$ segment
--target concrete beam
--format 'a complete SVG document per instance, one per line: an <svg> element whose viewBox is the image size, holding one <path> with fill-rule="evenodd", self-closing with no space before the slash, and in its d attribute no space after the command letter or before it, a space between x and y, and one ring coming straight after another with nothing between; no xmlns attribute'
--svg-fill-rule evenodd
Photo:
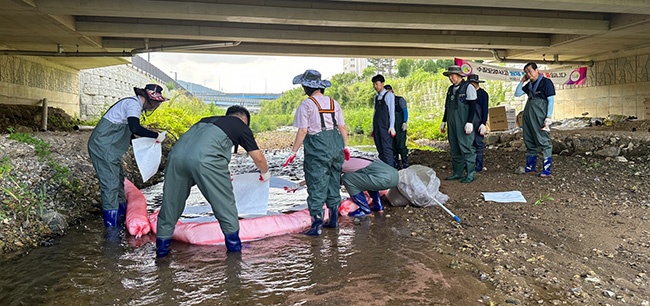
<svg viewBox="0 0 650 306"><path fill-rule="evenodd" d="M249 26L245 27L232 24L190 25L93 22L76 22L77 31L91 36L172 39L180 37L193 40L217 40L274 43L352 46L402 47L426 48L505 49L527 49L548 46L550 39L543 37L522 36L518 37L500 33L453 32L449 33L434 31L382 31L378 30L366 31L336 31L328 28L316 27Z"/></svg>
<svg viewBox="0 0 650 306"><path fill-rule="evenodd" d="M390 47L378 48L370 46L333 46L285 44L265 44L250 42L245 42L235 47L192 50L182 51L189 53L223 54L244 55L271 55L276 56L281 53L284 56L306 56L329 57L357 57L363 53L364 57L377 58L420 58L425 59L436 58L438 59L460 57L468 59L488 59L493 58L492 53L488 51L474 50L435 49L419 48L408 48ZM104 48L119 50L144 48L144 44L143 40L107 39L103 41ZM187 45L188 41L158 40L152 40L148 43L152 46L166 45L170 46L179 45Z"/></svg>
<svg viewBox="0 0 650 306"><path fill-rule="evenodd" d="M563 18L558 15L542 17L519 13L506 9L488 11L484 10L468 9L455 11L442 8L421 7L417 12L408 12L389 10L384 10L374 6L363 7L353 6L346 8L303 8L298 5L291 5L291 1L284 1L273 6L273 1L266 1L259 5L246 5L215 3L206 3L178 1L166 1L162 5L160 1L100 0L61 0L57 1L38 1L39 10L51 14L61 14L77 16L95 16L137 18L146 18L247 23L277 24L308 26L401 29L443 30L471 29L477 31L497 31L539 33L578 34L593 34L609 30L609 21L598 15L589 18Z"/></svg>
<svg viewBox="0 0 650 306"><path fill-rule="evenodd" d="M384 3L409 5L439 5L469 7L507 7L523 9L532 9L537 10L541 9L548 10L588 12L621 13L650 14L650 0L529 0L525 1L517 0L458 0L454 1L440 0L338 0L330 0L334 2L371 3Z"/></svg>

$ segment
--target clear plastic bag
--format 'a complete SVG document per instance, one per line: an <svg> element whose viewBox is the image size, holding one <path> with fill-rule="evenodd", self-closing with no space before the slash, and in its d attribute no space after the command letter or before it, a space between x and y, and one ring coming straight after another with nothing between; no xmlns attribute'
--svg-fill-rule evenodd
<svg viewBox="0 0 650 306"><path fill-rule="evenodd" d="M406 169L400 170L399 173L399 181L398 188L400 192L413 206L422 207L430 207L438 204L435 200L444 205L449 198L446 194L439 192L440 180L436 175L435 171L428 167L420 165L412 165Z"/></svg>

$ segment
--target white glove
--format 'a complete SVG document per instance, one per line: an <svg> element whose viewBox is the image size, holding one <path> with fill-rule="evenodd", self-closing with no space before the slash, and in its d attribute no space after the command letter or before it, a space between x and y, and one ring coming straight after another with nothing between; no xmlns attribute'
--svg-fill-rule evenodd
<svg viewBox="0 0 650 306"><path fill-rule="evenodd" d="M407 122L403 122L401 128L402 131L406 131L407 129Z"/></svg>
<svg viewBox="0 0 650 306"><path fill-rule="evenodd" d="M484 136L486 134L487 130L485 125L483 124L481 124L478 129L480 135Z"/></svg>
<svg viewBox="0 0 650 306"><path fill-rule="evenodd" d="M440 133L443 134L445 133L446 126L446 122L442 122L440 128Z"/></svg>
<svg viewBox="0 0 650 306"><path fill-rule="evenodd" d="M544 121L544 125L541 129L541 130L550 132L550 127L552 123L552 120L549 118L545 118Z"/></svg>
<svg viewBox="0 0 650 306"><path fill-rule="evenodd" d="M471 123L466 123L464 128L465 134L469 135L470 134L473 132L473 124Z"/></svg>
<svg viewBox="0 0 650 306"><path fill-rule="evenodd" d="M394 128L392 127L390 129L389 127L388 133L392 136L390 137L394 137L396 136L396 132Z"/></svg>
<svg viewBox="0 0 650 306"><path fill-rule="evenodd" d="M156 139L156 143L162 143L166 137L166 131L162 131L164 132L159 132L157 137Z"/></svg>
<svg viewBox="0 0 650 306"><path fill-rule="evenodd" d="M265 182L269 180L271 176L270 172L268 170L267 172L260 174L259 180L263 182Z"/></svg>

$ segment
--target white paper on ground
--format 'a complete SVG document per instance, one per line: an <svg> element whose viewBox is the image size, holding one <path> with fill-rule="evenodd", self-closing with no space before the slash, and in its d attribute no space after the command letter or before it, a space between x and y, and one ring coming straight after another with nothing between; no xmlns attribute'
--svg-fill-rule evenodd
<svg viewBox="0 0 650 306"><path fill-rule="evenodd" d="M134 156L144 183L153 176L157 171L161 162L162 148L161 144L156 142L155 138L141 137L132 140Z"/></svg>
<svg viewBox="0 0 650 306"><path fill-rule="evenodd" d="M482 192L483 195L486 201L490 201L502 203L528 203L520 191L509 191L507 192Z"/></svg>

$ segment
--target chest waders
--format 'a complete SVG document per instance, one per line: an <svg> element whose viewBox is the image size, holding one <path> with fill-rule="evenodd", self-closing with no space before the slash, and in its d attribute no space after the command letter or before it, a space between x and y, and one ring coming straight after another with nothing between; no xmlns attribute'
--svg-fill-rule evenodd
<svg viewBox="0 0 650 306"><path fill-rule="evenodd" d="M532 173L536 172L537 156L541 150L543 157L543 170L541 174L543 176L551 175L552 153L552 145L550 141L550 132L541 130L544 121L546 117L548 106L548 100L536 96L529 91L528 96L528 100L525 106L523 116L523 137L526 148L526 164L525 173Z"/></svg>
<svg viewBox="0 0 650 306"><path fill-rule="evenodd" d="M323 109L314 97L309 97L318 108L321 124L321 131L316 134L306 136L303 144L305 157L303 165L308 194L307 202L309 210L313 220L310 230L305 233L308 235L320 235L322 226L329 227L338 227L338 209L341 200L340 193L340 187L341 171L344 158L344 145L343 138L337 127L337 123L335 117L335 107L333 99L330 97L330 105L329 109ZM330 221L323 225L323 203L325 202L330 211ZM329 130L326 129L324 117L325 113L331 115L333 124L333 128Z"/></svg>
<svg viewBox="0 0 650 306"><path fill-rule="evenodd" d="M393 137L388 133L388 129L391 128L390 123L389 110L384 100L384 98L387 93L386 93L381 98L377 95L374 101L373 128L375 145L378 152L378 158L392 167L394 166L393 145Z"/></svg>
<svg viewBox="0 0 650 306"><path fill-rule="evenodd" d="M239 229L238 214L228 165L230 161L233 143L223 131L211 122L201 122L194 125L177 140L169 154L165 174L163 190L163 199L157 222L157 253L158 257L166 256L175 226L183 211L192 186L196 185L210 205L215 216L225 237L225 243L229 252L239 252L241 248L241 242L238 235Z"/></svg>
<svg viewBox="0 0 650 306"><path fill-rule="evenodd" d="M477 92L477 100L474 119L473 118L474 138L473 145L475 149L476 157L475 171L478 172L482 171L484 162L484 153L485 147L484 140L484 136L479 133L479 128L483 121L483 120L488 118L482 118L483 110L483 105L480 105L479 91L483 89L479 89Z"/></svg>
<svg viewBox="0 0 650 306"><path fill-rule="evenodd" d="M394 127L397 135L393 139L393 147L394 167L397 169L401 169L409 167L408 160L408 151L406 145L406 131L402 131L402 125L404 122L404 114L402 109L399 104L399 101L404 98L399 96L395 96L395 123ZM401 157L401 164L400 161L400 155Z"/></svg>
<svg viewBox="0 0 650 306"><path fill-rule="evenodd" d="M468 183L474 181L476 154L473 146L474 134L467 135L464 131L465 124L469 115L469 105L466 101L466 90L469 83L462 81L455 94L453 90L453 85L449 87L445 106L448 125L448 139L450 146L452 161L453 175L444 179L451 180L462 179L462 182ZM466 177L463 173L464 169L467 173Z"/></svg>
<svg viewBox="0 0 650 306"><path fill-rule="evenodd" d="M122 166L122 158L130 146L131 133L128 124L115 124L104 118L102 118L93 130L88 142L88 151L94 168L99 181L104 224L107 229L114 229L123 222L122 219L126 212L126 200L124 188L124 174ZM116 236L115 233L107 232L108 236Z"/></svg>
<svg viewBox="0 0 650 306"><path fill-rule="evenodd" d="M381 203L379 191L392 188L397 186L399 181L399 175L397 170L380 160L376 160L367 166L354 172L345 173L342 177L343 184L353 200L360 208L348 214L350 216L357 217L369 214L371 210L378 211L384 211L383 203ZM372 199L373 203L373 208L369 207L364 191L368 191L368 193Z"/></svg>

